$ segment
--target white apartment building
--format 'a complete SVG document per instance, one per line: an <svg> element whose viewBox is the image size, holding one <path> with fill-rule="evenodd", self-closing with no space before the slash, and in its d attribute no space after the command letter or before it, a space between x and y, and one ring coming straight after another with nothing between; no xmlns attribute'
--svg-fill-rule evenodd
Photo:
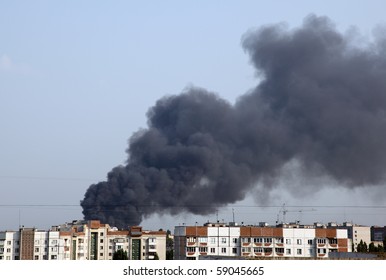
<svg viewBox="0 0 386 280"><path fill-rule="evenodd" d="M0 260L18 260L20 255L20 245L19 232L11 231L3 231L5 232L0 232Z"/></svg>
<svg viewBox="0 0 386 280"><path fill-rule="evenodd" d="M266 226L262 227L250 226L230 226L223 223L208 223L203 226L179 226L175 227L174 236L174 259L180 260L183 259L199 259L200 256L210 256L233 257L256 258L327 258L330 252L350 252L348 237L346 229L329 228L320 228L313 226L303 226L295 225L291 226L273 227Z"/></svg>

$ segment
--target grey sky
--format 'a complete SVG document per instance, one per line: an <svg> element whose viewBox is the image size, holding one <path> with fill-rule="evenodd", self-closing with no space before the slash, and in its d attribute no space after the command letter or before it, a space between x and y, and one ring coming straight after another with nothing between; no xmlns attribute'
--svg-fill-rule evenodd
<svg viewBox="0 0 386 280"><path fill-rule="evenodd" d="M114 167L125 162L128 138L141 127L146 127L146 112L161 96L180 93L186 86L192 85L205 88L232 102L258 84L255 71L241 45L241 37L249 30L268 24L284 22L291 28L302 24L304 17L311 13L329 17L342 32L354 32L353 25L366 41L371 40L373 28L386 23L384 17L386 4L382 1L288 1L63 1L0 1L0 196L0 229L9 228L16 229L20 221L27 226L46 227L69 220L82 218L81 209L78 205L89 185L105 180L107 173ZM271 205L347 205L386 205L375 188L349 190L334 187L296 199L296 193L301 191L300 185L309 183L293 178L280 183L292 188L279 188L272 193L274 199ZM386 217L379 209L357 208L321 208L316 211L295 212L302 207L294 207L293 218L308 221L351 220L362 223L386 224ZM272 223L277 218L278 208L261 208L234 206L237 220L253 223L263 220ZM214 215L206 217L184 215L173 217L155 217L143 223L149 227L166 227L185 222L203 221L218 218ZM232 205L219 211L219 219L231 219ZM248 206L258 205L256 201L250 199L241 204Z"/></svg>

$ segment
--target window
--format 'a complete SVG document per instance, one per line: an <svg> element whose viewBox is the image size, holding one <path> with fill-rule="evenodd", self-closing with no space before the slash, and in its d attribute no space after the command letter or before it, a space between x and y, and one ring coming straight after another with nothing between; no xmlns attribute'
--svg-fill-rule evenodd
<svg viewBox="0 0 386 280"><path fill-rule="evenodd" d="M212 244L216 244L216 238L212 238L214 237L210 238L210 243Z"/></svg>
<svg viewBox="0 0 386 280"><path fill-rule="evenodd" d="M237 248L232 248L232 252L233 254L237 254Z"/></svg>
<svg viewBox="0 0 386 280"><path fill-rule="evenodd" d="M245 243L249 243L250 242L250 238L242 238L242 242Z"/></svg>
<svg viewBox="0 0 386 280"><path fill-rule="evenodd" d="M291 243L291 239L286 239L286 244L290 245Z"/></svg>
<svg viewBox="0 0 386 280"><path fill-rule="evenodd" d="M208 249L207 251L207 247L199 247L199 252L203 253L207 253Z"/></svg>
<svg viewBox="0 0 386 280"><path fill-rule="evenodd" d="M245 248L242 248L242 252L245 253L250 253L251 252L251 248L249 247Z"/></svg>
<svg viewBox="0 0 386 280"><path fill-rule="evenodd" d="M11 241L7 241L7 245L11 245Z"/></svg>
<svg viewBox="0 0 386 280"><path fill-rule="evenodd" d="M302 240L301 239L297 239L297 245L301 245L302 244Z"/></svg>
<svg viewBox="0 0 386 280"><path fill-rule="evenodd" d="M208 241L207 237L200 237L199 236L198 241L202 243L207 243Z"/></svg>
<svg viewBox="0 0 386 280"><path fill-rule="evenodd" d="M37 255L35 255L34 258L35 260L39 260L39 256Z"/></svg>
<svg viewBox="0 0 386 280"><path fill-rule="evenodd" d="M103 257L103 253L100 253L100 256Z"/></svg>
<svg viewBox="0 0 386 280"><path fill-rule="evenodd" d="M196 242L196 238L194 237L188 237L187 240L189 242Z"/></svg>
<svg viewBox="0 0 386 280"><path fill-rule="evenodd" d="M238 241L238 238L232 238L232 241L235 245Z"/></svg>
<svg viewBox="0 0 386 280"><path fill-rule="evenodd" d="M254 253L262 253L263 252L263 248L259 247L255 247L257 248L254 248Z"/></svg>
<svg viewBox="0 0 386 280"><path fill-rule="evenodd" d="M100 239L100 243L103 243L103 239Z"/></svg>
<svg viewBox="0 0 386 280"><path fill-rule="evenodd" d="M326 240L324 239L317 239L317 243L320 244L326 244Z"/></svg>
<svg viewBox="0 0 386 280"><path fill-rule="evenodd" d="M52 239L51 244L56 245L57 244L57 240L53 240Z"/></svg>
<svg viewBox="0 0 386 280"><path fill-rule="evenodd" d="M283 243L283 238L276 238L276 243Z"/></svg>
<svg viewBox="0 0 386 280"><path fill-rule="evenodd" d="M35 248L35 253L38 253L39 252L39 248Z"/></svg>
<svg viewBox="0 0 386 280"><path fill-rule="evenodd" d="M326 254L326 249L322 248L318 248L318 254Z"/></svg>
<svg viewBox="0 0 386 280"><path fill-rule="evenodd" d="M51 255L51 260L56 260L57 259L57 255Z"/></svg>
<svg viewBox="0 0 386 280"><path fill-rule="evenodd" d="M272 248L263 248L265 254L266 253L272 253Z"/></svg>
<svg viewBox="0 0 386 280"><path fill-rule="evenodd" d="M101 231L100 236L104 236L104 233L102 232Z"/></svg>
<svg viewBox="0 0 386 280"><path fill-rule="evenodd" d="M272 243L272 238L264 238L264 243Z"/></svg>
<svg viewBox="0 0 386 280"><path fill-rule="evenodd" d="M100 246L100 250L103 250L103 246Z"/></svg>
<svg viewBox="0 0 386 280"><path fill-rule="evenodd" d="M302 253L302 249L297 249L297 255L301 255Z"/></svg>
<svg viewBox="0 0 386 280"><path fill-rule="evenodd" d="M254 238L253 241L254 239L254 243L262 243L263 242L263 238Z"/></svg>
<svg viewBox="0 0 386 280"><path fill-rule="evenodd" d="M275 248L275 252L280 254L284 254L284 248Z"/></svg>
<svg viewBox="0 0 386 280"><path fill-rule="evenodd" d="M192 253L196 251L196 247L188 247L187 246L186 251Z"/></svg>
<svg viewBox="0 0 386 280"><path fill-rule="evenodd" d="M291 255L291 249L286 249L286 255Z"/></svg>
<svg viewBox="0 0 386 280"><path fill-rule="evenodd" d="M311 239L308 240L308 245L313 245L313 240Z"/></svg>
<svg viewBox="0 0 386 280"><path fill-rule="evenodd" d="M226 244L227 242L227 238L221 238L221 242L222 244Z"/></svg>
<svg viewBox="0 0 386 280"><path fill-rule="evenodd" d="M221 248L221 253L226 253L226 248Z"/></svg>
<svg viewBox="0 0 386 280"><path fill-rule="evenodd" d="M7 248L7 253L11 253L11 249L9 248Z"/></svg>
<svg viewBox="0 0 386 280"><path fill-rule="evenodd" d="M215 254L216 250L215 248L211 248L210 251L211 253Z"/></svg>

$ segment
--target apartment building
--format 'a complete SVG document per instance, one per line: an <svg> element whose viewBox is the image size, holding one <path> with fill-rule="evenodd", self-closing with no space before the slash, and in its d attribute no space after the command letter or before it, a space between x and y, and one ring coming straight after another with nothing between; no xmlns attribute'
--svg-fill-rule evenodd
<svg viewBox="0 0 386 280"><path fill-rule="evenodd" d="M5 232L0 232L0 260L16 260L20 259L20 243L19 232L15 231L3 231Z"/></svg>
<svg viewBox="0 0 386 280"><path fill-rule="evenodd" d="M329 252L347 252L351 251L346 229L331 228L311 226L289 225L283 225L275 227L265 226L246 226L228 225L224 223L207 223L202 226L179 226L175 227L174 236L174 259L181 260L187 259L192 260L198 259L202 256L236 257L253 258L328 258Z"/></svg>
<svg viewBox="0 0 386 280"><path fill-rule="evenodd" d="M166 231L152 231L144 230L139 226L134 226L130 227L126 230L119 230L115 227L111 227L107 224L103 224L96 220L86 222L82 221L75 221L74 223L57 227L62 236L66 235L71 237L72 246L70 246L71 255L70 259L79 260L111 260L115 252L119 250L127 251L128 259L139 260L150 260L156 258L157 255L159 259L166 259Z"/></svg>
<svg viewBox="0 0 386 280"><path fill-rule="evenodd" d="M96 220L91 221L75 221L58 226L54 226L49 230L40 230L33 228L20 228L19 232L11 231L0 232L0 260L15 260L19 259L24 260L112 260L115 252L121 249L127 252L129 259L142 260L149 260L157 258L166 259L166 231L150 231L144 230L139 226L129 227L128 230L119 230L106 224L103 224Z"/></svg>
<svg viewBox="0 0 386 280"><path fill-rule="evenodd" d="M329 223L329 226L333 228L346 229L347 229L348 237L351 241L352 242L351 246L353 252L357 252L357 247L360 242L361 241L366 242L367 246L368 245L372 242L371 235L371 228L368 226L359 225L347 222L346 222L341 225L337 225L335 224Z"/></svg>
<svg viewBox="0 0 386 280"><path fill-rule="evenodd" d="M383 246L386 236L386 226L382 227L377 226L373 226L370 228L371 234L371 240L376 246L379 245Z"/></svg>

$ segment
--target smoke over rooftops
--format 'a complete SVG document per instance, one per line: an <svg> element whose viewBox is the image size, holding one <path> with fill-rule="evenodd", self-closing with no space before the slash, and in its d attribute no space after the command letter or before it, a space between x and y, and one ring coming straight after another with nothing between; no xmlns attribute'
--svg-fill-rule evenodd
<svg viewBox="0 0 386 280"><path fill-rule="evenodd" d="M127 165L114 167L108 174L107 180L90 186L81 202L85 219L98 219L109 224L121 227L138 224L153 213L165 213L176 214L182 212L201 214L213 213L217 208L244 199L247 192L259 183L265 184L261 192L269 192L285 164L293 160L301 164L304 175L315 170L348 188L367 185L378 185L386 181L386 78L385 38L379 33L374 42L365 47L355 47L353 38L338 31L328 18L310 15L300 28L290 30L282 25L267 26L244 34L242 44L262 81L249 92L239 97L235 104L231 104L216 94L201 88L192 87L177 95L163 97L147 112L148 128L138 131L129 140Z"/></svg>

